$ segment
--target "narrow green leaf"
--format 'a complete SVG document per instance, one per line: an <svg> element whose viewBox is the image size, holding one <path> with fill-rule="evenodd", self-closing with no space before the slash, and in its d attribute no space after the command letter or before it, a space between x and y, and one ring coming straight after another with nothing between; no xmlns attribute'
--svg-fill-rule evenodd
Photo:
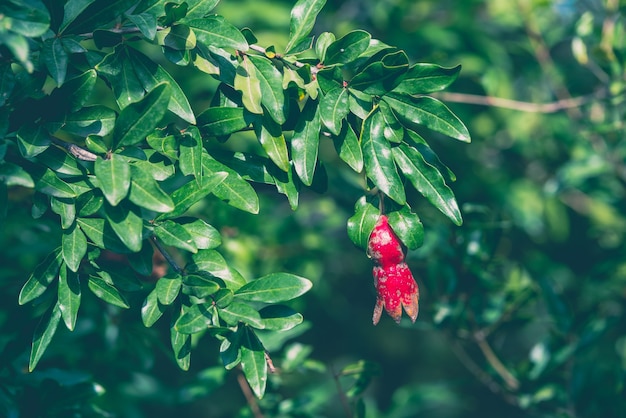
<svg viewBox="0 0 626 418"><path fill-rule="evenodd" d="M258 329L263 329L264 325L258 311L246 303L234 301L227 306L218 310L219 312L219 317L230 326L235 326L240 322L242 322Z"/></svg>
<svg viewBox="0 0 626 418"><path fill-rule="evenodd" d="M355 172L360 173L363 169L363 154L359 140L351 125L347 122L345 122L342 127L340 134L333 137L333 142L338 154L340 158L350 166Z"/></svg>
<svg viewBox="0 0 626 418"><path fill-rule="evenodd" d="M267 361L265 357L265 349L252 329L246 328L244 334L241 339L241 362L242 370L247 381L255 395L261 400L265 392L266 388L268 368Z"/></svg>
<svg viewBox="0 0 626 418"><path fill-rule="evenodd" d="M289 157L285 138L282 131L281 127L268 117L257 118L257 122L254 124L255 132L260 143L270 159L283 171L287 171L289 168Z"/></svg>
<svg viewBox="0 0 626 418"><path fill-rule="evenodd" d="M328 46L324 63L325 65L340 64L345 64L356 60L362 53L366 51L370 43L371 35L367 32L360 30L355 30L345 35Z"/></svg>
<svg viewBox="0 0 626 418"><path fill-rule="evenodd" d="M234 89L242 93L242 101L245 108L250 112L256 114L262 114L263 110L261 103L262 96L261 85L258 77L256 68L252 63L250 59L247 55L244 55L243 59L239 66L237 67L234 82Z"/></svg>
<svg viewBox="0 0 626 418"><path fill-rule="evenodd" d="M211 157L207 153L203 153L203 165L205 176L212 176L222 172L228 173L228 176L212 190L216 197L237 208L255 214L259 212L259 199L257 194L253 187L236 172Z"/></svg>
<svg viewBox="0 0 626 418"><path fill-rule="evenodd" d="M64 6L64 10L63 19L61 24L59 28L60 33L82 13L89 5L96 0L68 0Z"/></svg>
<svg viewBox="0 0 626 418"><path fill-rule="evenodd" d="M268 172L273 178L273 182L276 186L277 191L287 197L292 210L296 210L299 203L299 195L301 184L302 184L295 170L293 163L292 162L289 169L286 173L274 166L268 166Z"/></svg>
<svg viewBox="0 0 626 418"><path fill-rule="evenodd" d="M470 142L470 135L467 129L460 119L455 115L441 102L436 99L426 96L415 97L391 93L382 97L392 108L403 122L421 125L455 139L466 142Z"/></svg>
<svg viewBox="0 0 626 418"><path fill-rule="evenodd" d="M229 266L221 254L214 250L201 250L192 256L192 262L185 268L191 272L207 272L223 280L228 288L234 291L246 284L246 281L237 270Z"/></svg>
<svg viewBox="0 0 626 418"><path fill-rule="evenodd" d="M62 38L55 37L44 40L43 47L41 54L41 58L51 76L58 86L60 86L64 83L67 72L67 67L69 58L68 54L63 47Z"/></svg>
<svg viewBox="0 0 626 418"><path fill-rule="evenodd" d="M379 103L379 107L383 121L383 134L385 138L390 142L395 143L401 143L404 137L404 129L389 106L384 100Z"/></svg>
<svg viewBox="0 0 626 418"><path fill-rule="evenodd" d="M59 274L58 297L58 306L61 312L62 317L66 326L70 331L74 330L81 299L81 290L80 286L79 275L62 266Z"/></svg>
<svg viewBox="0 0 626 418"><path fill-rule="evenodd" d="M81 262L87 251L87 241L85 236L76 223L72 227L63 231L62 240L62 248L63 258L69 269L73 272L77 272Z"/></svg>
<svg viewBox="0 0 626 418"><path fill-rule="evenodd" d="M205 135L212 136L225 136L242 130L247 127L250 123L244 116L244 109L240 107L211 107L198 115L197 122L198 126Z"/></svg>
<svg viewBox="0 0 626 418"><path fill-rule="evenodd" d="M174 352L175 359L178 365L181 369L185 371L189 370L190 364L191 350L191 346L192 340L191 335L185 334L178 332L176 328L173 325L170 329L170 339L172 348Z"/></svg>
<svg viewBox="0 0 626 418"><path fill-rule="evenodd" d="M365 168L367 175L380 190L400 205L404 205L406 201L406 197L403 184L397 172L395 163L392 156L391 148L388 141L384 137L384 121L378 108L377 108L364 120L361 135L361 143L363 154Z"/></svg>
<svg viewBox="0 0 626 418"><path fill-rule="evenodd" d="M163 82L158 85L139 102L131 104L124 108L120 114L116 123L114 134L116 147L133 145L142 141L154 130L163 117L167 109L170 98L170 90L169 83Z"/></svg>
<svg viewBox="0 0 626 418"><path fill-rule="evenodd" d="M426 63L417 63L412 66L404 76L400 84L392 92L397 93L411 95L416 95L430 93L442 90L446 88L456 80L461 69L460 65L450 68L442 67L438 65Z"/></svg>
<svg viewBox="0 0 626 418"><path fill-rule="evenodd" d="M226 21L222 16L217 15L213 15L200 19L194 19L186 21L186 24L193 28L198 41L206 46L211 46L219 48L232 48L241 51L247 51L249 47L245 38L241 32L235 27Z"/></svg>
<svg viewBox="0 0 626 418"><path fill-rule="evenodd" d="M326 3L326 0L298 0L291 11L290 29L289 40L284 53L288 53L304 39L308 36L314 26L316 18L319 13Z"/></svg>
<svg viewBox="0 0 626 418"><path fill-rule="evenodd" d="M417 190L433 204L438 209L456 224L461 226L462 222L462 217L457 202L451 189L445 184L445 180L437 169L425 161L423 156L414 148L405 144L401 144L400 146L393 149L393 156L399 168Z"/></svg>
<svg viewBox="0 0 626 418"><path fill-rule="evenodd" d="M142 238L143 221L137 210L131 203L115 206L105 205L105 212L107 221L115 233L126 247L132 252L137 252L141 250L143 237Z"/></svg>
<svg viewBox="0 0 626 418"><path fill-rule="evenodd" d="M174 210L175 205L170 196L165 193L154 179L140 168L135 165L131 166L131 183L128 196L130 201L139 206L153 211L162 213Z"/></svg>
<svg viewBox="0 0 626 418"><path fill-rule="evenodd" d="M362 249L367 249L369 237L380 215L380 211L363 197L355 203L355 214L347 220L347 230L349 238L354 244Z"/></svg>
<svg viewBox="0 0 626 418"><path fill-rule="evenodd" d="M191 125L182 135L179 142L179 165L182 175L191 175L195 177L197 181L200 181L202 174L202 156L203 146L201 134L197 127Z"/></svg>
<svg viewBox="0 0 626 418"><path fill-rule="evenodd" d="M170 220L166 220L155 227L154 231L156 235L164 244L185 250L193 253L197 253L197 248L190 234L180 225Z"/></svg>
<svg viewBox="0 0 626 418"><path fill-rule="evenodd" d="M35 299L43 294L48 287L59 275L59 270L63 260L61 247L48 255L44 261L36 267L34 271L21 289L18 299L18 304L23 305Z"/></svg>
<svg viewBox="0 0 626 418"><path fill-rule="evenodd" d="M244 285L235 292L235 297L239 299L269 303L273 303L282 302L293 299L307 292L312 287L312 283L307 279L288 273L273 273L255 280Z"/></svg>
<svg viewBox="0 0 626 418"><path fill-rule="evenodd" d="M21 153L24 158L32 158L45 151L51 144L50 138L41 125L27 125L21 126L17 133L18 147Z"/></svg>
<svg viewBox="0 0 626 418"><path fill-rule="evenodd" d="M165 311L166 308L159 302L156 287L148 294L142 305L141 312L142 321L145 327L150 327L159 320Z"/></svg>
<svg viewBox="0 0 626 418"><path fill-rule="evenodd" d="M281 125L286 122L285 109L285 99L282 84L282 75L278 69L273 65L271 61L264 57L250 55L249 59L256 69L256 75L260 83L261 95L261 103L267 110L269 115L277 124Z"/></svg>
<svg viewBox="0 0 626 418"><path fill-rule="evenodd" d="M183 313L175 322L174 327L177 332L184 334L193 334L205 330L213 325L212 315L204 304L197 305L193 305L187 308L183 307Z"/></svg>
<svg viewBox="0 0 626 418"><path fill-rule="evenodd" d="M61 316L61 311L58 305L56 305L44 315L35 330L33 338L29 362L29 371L32 372L40 360L56 332Z"/></svg>
<svg viewBox="0 0 626 418"><path fill-rule="evenodd" d="M106 302L119 307L128 309L130 307L125 297L120 292L118 289L101 278L93 275L88 278L88 286L94 295Z"/></svg>
<svg viewBox="0 0 626 418"><path fill-rule="evenodd" d="M292 308L284 305L272 305L262 308L259 312L264 323L265 327L264 329L272 331L286 331L295 327L303 321L303 316Z"/></svg>
<svg viewBox="0 0 626 418"><path fill-rule="evenodd" d="M190 181L177 189L172 193L171 198L174 204L174 209L157 217L158 220L174 218L183 214L194 204L198 202L212 192L214 192L219 185L224 182L229 175L228 173L218 171L209 173L205 171L205 174L200 184L196 181Z"/></svg>
<svg viewBox="0 0 626 418"><path fill-rule="evenodd" d="M321 126L319 102L309 99L305 105L294 131L291 142L292 157L295 169L299 177L305 185L309 186L312 184L318 157L319 145L319 139Z"/></svg>
<svg viewBox="0 0 626 418"><path fill-rule="evenodd" d="M321 100L319 113L320 113L321 120L326 128L335 135L339 135L341 131L343 120L349 112L349 94L348 90L342 87L338 87L328 92Z"/></svg>
<svg viewBox="0 0 626 418"><path fill-rule="evenodd" d="M404 244L409 250L414 250L418 248L423 244L424 238L424 229L422 224L418 215L412 212L410 206L406 205L399 210L388 213L389 224L393 230Z"/></svg>
<svg viewBox="0 0 626 418"><path fill-rule="evenodd" d="M131 180L131 170L127 161L117 154L111 154L109 159L97 158L94 165L94 171L97 178L99 186L108 202L114 206L118 205L126 196L130 188Z"/></svg>

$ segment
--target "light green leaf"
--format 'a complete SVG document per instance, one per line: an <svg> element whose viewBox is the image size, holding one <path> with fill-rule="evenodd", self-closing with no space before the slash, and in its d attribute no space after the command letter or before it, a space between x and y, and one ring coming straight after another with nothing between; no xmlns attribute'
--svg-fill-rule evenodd
<svg viewBox="0 0 626 418"><path fill-rule="evenodd" d="M77 218L77 223L85 234L93 244L100 248L110 250L119 253L128 253L129 251L127 247L122 243L108 223L106 223L104 219L98 218Z"/></svg>
<svg viewBox="0 0 626 418"><path fill-rule="evenodd" d="M209 273L203 272L198 272L198 274L188 274L183 277L183 293L200 298L205 298L214 294L220 289L220 284L218 284L219 278L213 276Z"/></svg>
<svg viewBox="0 0 626 418"><path fill-rule="evenodd" d="M290 29L289 40L284 53L289 53L296 46L309 35L314 26L316 18L319 13L326 3L326 0L298 0L291 11Z"/></svg>
<svg viewBox="0 0 626 418"><path fill-rule="evenodd" d="M462 222L462 217L456 200L452 191L446 184L444 179L439 171L434 167L426 162L421 154L414 148L405 144L401 144L400 146L393 149L393 156L399 168L417 190L433 204L438 209L456 224L461 226Z"/></svg>
<svg viewBox="0 0 626 418"><path fill-rule="evenodd" d="M58 277L60 268L63 260L61 247L48 255L44 261L36 267L34 271L21 289L18 299L18 304L23 305L33 300L42 295L51 283Z"/></svg>
<svg viewBox="0 0 626 418"><path fill-rule="evenodd" d="M62 248L63 258L69 269L73 272L77 272L81 262L87 251L87 241L85 236L76 223L72 227L63 231L62 240Z"/></svg>
<svg viewBox="0 0 626 418"><path fill-rule="evenodd" d="M156 287L148 294L146 298L143 302L141 310L141 315L144 326L150 327L160 319L163 314L166 308L162 306L158 299Z"/></svg>
<svg viewBox="0 0 626 418"><path fill-rule="evenodd" d="M29 362L29 372L33 371L49 345L57 329L61 316L61 311L58 305L56 305L43 316L34 333Z"/></svg>
<svg viewBox="0 0 626 418"><path fill-rule="evenodd" d="M190 234L180 225L171 220L167 220L155 226L154 231L156 235L164 244L185 250L193 253L197 253L197 248Z"/></svg>
<svg viewBox="0 0 626 418"><path fill-rule="evenodd" d="M165 114L170 98L170 90L169 83L163 82L158 85L139 102L131 104L122 110L117 120L114 133L115 147L133 145L142 141L155 129Z"/></svg>
<svg viewBox="0 0 626 418"><path fill-rule="evenodd" d="M211 157L207 153L203 153L203 165L205 176L212 176L222 172L228 173L228 176L212 190L216 197L237 208L255 214L259 212L259 199L253 187L236 172Z"/></svg>
<svg viewBox="0 0 626 418"><path fill-rule="evenodd" d="M263 308L259 311L266 330L275 331L286 331L295 327L303 321L303 316L290 307L283 305L271 305Z"/></svg>
<svg viewBox="0 0 626 418"><path fill-rule="evenodd" d="M281 127L268 117L257 118L257 121L254 125L257 137L263 148L269 157L281 170L286 171L289 169L289 157L286 142Z"/></svg>
<svg viewBox="0 0 626 418"><path fill-rule="evenodd" d="M131 166L131 183L129 193L129 200L139 206L157 212L170 212L176 207L171 198L165 193L154 179L140 168L135 165Z"/></svg>
<svg viewBox="0 0 626 418"><path fill-rule="evenodd" d="M185 334L178 332L176 328L173 325L170 329L170 340L172 348L174 352L175 359L178 365L181 369L185 371L189 370L190 364L191 348L191 344L192 340L191 335Z"/></svg>
<svg viewBox="0 0 626 418"><path fill-rule="evenodd" d="M202 18L206 17L208 13L212 11L219 2L219 0L187 0L188 5L189 5L185 19L191 19Z"/></svg>
<svg viewBox="0 0 626 418"><path fill-rule="evenodd" d="M261 95L261 103L267 110L269 115L274 121L280 125L284 124L286 120L285 111L285 99L282 84L282 75L278 69L267 58L249 55L250 62L256 67L256 75L260 83Z"/></svg>
<svg viewBox="0 0 626 418"><path fill-rule="evenodd" d="M81 290L79 278L79 275L62 266L59 274L58 297L58 306L61 312L62 317L66 326L70 331L74 330L81 299Z"/></svg>
<svg viewBox="0 0 626 418"><path fill-rule="evenodd" d="M206 46L211 46L219 48L231 48L244 52L248 50L249 46L243 34L235 27L226 21L222 16L213 15L200 19L194 19L186 21L186 24L193 28L198 41Z"/></svg>
<svg viewBox="0 0 626 418"><path fill-rule="evenodd" d="M273 303L282 302L293 299L307 292L312 287L312 283L307 279L288 273L273 273L255 280L244 285L235 292L235 297L239 299L269 303Z"/></svg>
<svg viewBox="0 0 626 418"><path fill-rule="evenodd" d="M211 107L198 115L197 122L198 126L205 135L212 136L225 136L243 130L251 123L245 118L244 109L240 107Z"/></svg>
<svg viewBox="0 0 626 418"><path fill-rule="evenodd" d="M330 32L322 32L317 38L315 46L315 51L318 58L320 62L324 62L327 49L329 45L333 43L336 39L334 34Z"/></svg>
<svg viewBox="0 0 626 418"><path fill-rule="evenodd" d="M105 214L109 224L115 233L126 247L132 252L137 252L141 250L143 238L142 235L143 225L143 221L134 205L129 203L116 206L105 205Z"/></svg>
<svg viewBox="0 0 626 418"><path fill-rule="evenodd" d="M125 15L140 31L146 38L150 40L154 40L156 36L157 28L157 21L156 16L149 13L131 14L125 12Z"/></svg>
<svg viewBox="0 0 626 418"><path fill-rule="evenodd" d="M383 121L383 132L384 136L389 142L396 143L401 143L404 137L404 129L397 119L390 107L384 100L379 103L379 107Z"/></svg>
<svg viewBox="0 0 626 418"><path fill-rule="evenodd" d="M406 197L403 184L397 172L389 143L384 137L384 121L378 108L376 107L364 121L361 133L361 143L363 154L365 168L367 175L380 190L400 205L404 205L406 201Z"/></svg>
<svg viewBox="0 0 626 418"><path fill-rule="evenodd" d="M158 220L174 218L183 214L193 205L205 197L210 193L215 191L216 187L226 180L229 174L224 172L208 172L206 171L201 183L194 181L190 181L177 189L172 193L171 197L174 204L174 209L157 217Z"/></svg>
<svg viewBox="0 0 626 418"><path fill-rule="evenodd" d="M192 262L185 268L191 272L206 272L223 280L228 288L234 291L246 284L246 281L237 270L229 266L221 254L213 250L201 250L192 256Z"/></svg>
<svg viewBox="0 0 626 418"><path fill-rule="evenodd" d="M176 321L174 325L175 330L182 334L193 334L205 330L213 325L212 316L205 304L201 304L197 305L193 305L189 307L183 307L183 313Z"/></svg>
<svg viewBox="0 0 626 418"><path fill-rule="evenodd" d="M94 171L97 178L99 186L108 202L114 206L120 203L126 196L130 188L131 180L131 170L127 161L118 154L111 154L109 159L97 158L94 165Z"/></svg>
<svg viewBox="0 0 626 418"><path fill-rule="evenodd" d="M234 301L227 306L219 309L219 317L230 326L235 326L240 322L242 322L258 329L263 329L264 325L258 312L258 311L246 303Z"/></svg>
<svg viewBox="0 0 626 418"><path fill-rule="evenodd" d="M321 127L319 102L309 99L306 103L294 130L291 142L292 158L296 172L303 183L308 186L312 184L318 157L319 145L319 139Z"/></svg>
<svg viewBox="0 0 626 418"><path fill-rule="evenodd" d="M470 142L470 135L464 124L441 102L436 99L426 96L415 97L391 93L382 97L392 108L397 114L401 120L405 122L423 126L458 140L466 142Z"/></svg>
<svg viewBox="0 0 626 418"><path fill-rule="evenodd" d="M347 230L349 238L354 244L362 249L367 249L369 237L380 215L380 211L363 197L355 203L355 214L347 220Z"/></svg>
<svg viewBox="0 0 626 418"><path fill-rule="evenodd" d="M348 90L342 87L337 87L330 91L321 99L319 109L321 120L326 128L335 135L339 135L341 131L343 120L349 112L349 94Z"/></svg>
<svg viewBox="0 0 626 418"><path fill-rule="evenodd" d="M234 89L242 93L242 101L245 108L250 112L256 114L262 114L263 110L261 103L262 96L261 85L258 77L256 68L252 63L250 59L247 55L244 55L243 60L237 68L234 80Z"/></svg>
<svg viewBox="0 0 626 418"><path fill-rule="evenodd" d="M221 245L221 236L218 230L208 223L201 219L194 219L190 222L188 222L184 219L178 219L179 224L191 235L195 244L198 249L212 249Z"/></svg>
<svg viewBox="0 0 626 418"><path fill-rule="evenodd" d="M397 93L411 95L425 94L442 90L446 88L456 80L461 69L460 65L450 68L446 68L435 64L425 63L417 63L412 66L404 76L401 82L392 92Z"/></svg>
<svg viewBox="0 0 626 418"><path fill-rule="evenodd" d="M340 158L350 166L355 172L360 173L363 169L363 154L359 140L352 127L348 122L345 122L342 127L340 134L337 136L333 137L333 142L338 154Z"/></svg>
<svg viewBox="0 0 626 418"><path fill-rule="evenodd" d="M52 197L50 199L50 207L52 211L60 216L61 220L61 226L64 230L70 228L73 224L75 219L76 213L76 208L75 204L74 199L63 199Z"/></svg>
<svg viewBox="0 0 626 418"><path fill-rule="evenodd" d="M424 238L424 229L422 224L418 215L412 212L410 206L406 205L399 210L388 213L389 224L395 233L409 250L414 250L418 248L423 244Z"/></svg>
<svg viewBox="0 0 626 418"><path fill-rule="evenodd" d="M198 128L194 126L190 126L181 136L179 142L179 165L182 175L193 175L197 181L200 181L202 174L202 155L203 147L202 138Z"/></svg>
<svg viewBox="0 0 626 418"><path fill-rule="evenodd" d="M30 174L32 175L35 182L35 189L41 193L60 198L74 198L77 194L72 187L63 181L50 169L46 168L43 172L37 169L32 171Z"/></svg>
<svg viewBox="0 0 626 418"><path fill-rule="evenodd" d="M27 125L21 126L17 133L18 147L21 153L24 158L32 158L45 151L51 144L50 138L41 125Z"/></svg>
<svg viewBox="0 0 626 418"><path fill-rule="evenodd" d="M157 281L156 288L157 296L160 303L166 306L172 304L178 295L182 286L182 277L177 274L172 277L168 275L162 277Z"/></svg>
<svg viewBox="0 0 626 418"><path fill-rule="evenodd" d="M367 32L360 30L355 30L345 35L328 46L324 63L325 65L340 64L345 64L356 60L362 53L366 51L370 43L371 35Z"/></svg>
<svg viewBox="0 0 626 418"><path fill-rule="evenodd" d="M130 307L125 297L111 284L99 277L91 275L88 280L88 287L96 296L106 302L119 307L128 309Z"/></svg>

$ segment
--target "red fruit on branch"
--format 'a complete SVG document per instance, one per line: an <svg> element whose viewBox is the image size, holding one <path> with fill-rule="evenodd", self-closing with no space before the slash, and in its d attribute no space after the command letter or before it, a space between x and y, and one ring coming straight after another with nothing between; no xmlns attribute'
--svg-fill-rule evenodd
<svg viewBox="0 0 626 418"><path fill-rule="evenodd" d="M379 322L383 309L399 324L403 308L412 321L416 320L419 308L418 304L419 290L416 282L408 266L404 260L405 256L401 242L390 226L386 215L381 215L369 237L367 252L374 262L373 272L374 282L377 293L377 299L373 317L374 326Z"/></svg>

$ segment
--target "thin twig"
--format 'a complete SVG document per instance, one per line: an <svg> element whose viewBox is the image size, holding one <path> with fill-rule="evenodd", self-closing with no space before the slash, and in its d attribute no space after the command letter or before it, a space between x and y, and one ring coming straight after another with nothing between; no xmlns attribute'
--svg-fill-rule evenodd
<svg viewBox="0 0 626 418"><path fill-rule="evenodd" d="M307 64L303 63L299 61L293 61L286 60L282 54L275 53L275 58L285 63L291 64L299 68L304 68ZM255 44L251 44L253 45L249 45L250 49L260 53L266 55L267 51L266 48L260 46ZM321 69L316 66L311 66L310 69L312 75L315 75Z"/></svg>
<svg viewBox="0 0 626 418"><path fill-rule="evenodd" d="M182 268L178 265L174 259L157 239L155 236L152 236L152 241L154 245L157 249L163 256L170 266L179 274L183 274L184 272L183 268Z"/></svg>
<svg viewBox="0 0 626 418"><path fill-rule="evenodd" d="M509 389L514 390L519 389L519 381L504 365L497 356L487 341L483 333L479 331L474 334L474 339L485 358L490 365L495 371L504 381Z"/></svg>
<svg viewBox="0 0 626 418"><path fill-rule="evenodd" d="M335 382L340 400L345 414L347 418L352 418L352 410L350 406L347 398L343 390L341 383L339 379L339 375L334 371L334 367L331 366L331 370L333 378Z"/></svg>
<svg viewBox="0 0 626 418"><path fill-rule="evenodd" d="M65 142L58 139L54 137L50 137L52 143L67 150L68 152L76 158L85 161L96 161L97 155L75 144Z"/></svg>
<svg viewBox="0 0 626 418"><path fill-rule="evenodd" d="M264 416L260 409L256 399L242 372L240 370L237 376L237 380L241 390L252 413L255 418L263 418Z"/></svg>

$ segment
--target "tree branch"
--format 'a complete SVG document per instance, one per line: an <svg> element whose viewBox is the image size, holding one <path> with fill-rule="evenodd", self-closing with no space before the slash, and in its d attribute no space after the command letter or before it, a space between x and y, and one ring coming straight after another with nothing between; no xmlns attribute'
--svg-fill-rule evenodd
<svg viewBox="0 0 626 418"><path fill-rule="evenodd" d="M51 142L60 147L65 149L72 155L76 158L85 161L96 161L97 155L77 145L70 143L65 142L58 139L54 137L50 137Z"/></svg>
<svg viewBox="0 0 626 418"><path fill-rule="evenodd" d="M264 418L264 416L260 409L255 397L246 380L244 375L240 370L237 376L237 380L241 390L252 413L255 418Z"/></svg>
<svg viewBox="0 0 626 418"><path fill-rule="evenodd" d="M516 377L512 375L512 374L500 360L490 346L482 332L478 331L473 336L475 341L489 364L504 381L509 389L514 390L519 389L519 382Z"/></svg>
<svg viewBox="0 0 626 418"><path fill-rule="evenodd" d="M182 275L184 273L184 269L180 267L174 259L158 240L155 236L152 236L151 239L152 242L157 249L163 256L168 263L177 273Z"/></svg>

